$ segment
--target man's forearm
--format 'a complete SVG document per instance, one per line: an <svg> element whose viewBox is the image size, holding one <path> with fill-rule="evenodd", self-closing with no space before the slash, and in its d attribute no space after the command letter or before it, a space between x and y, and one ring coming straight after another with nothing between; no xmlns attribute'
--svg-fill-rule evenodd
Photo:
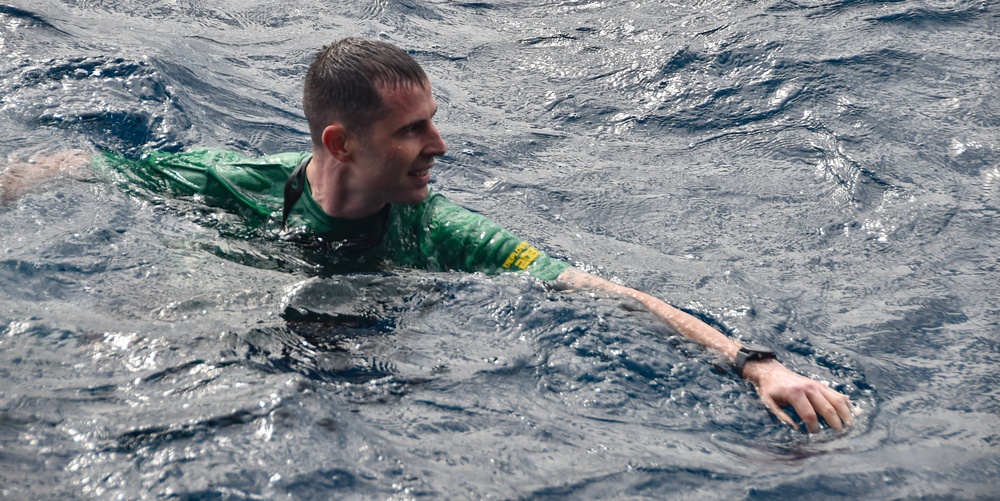
<svg viewBox="0 0 1000 501"><path fill-rule="evenodd" d="M557 277L557 281L576 289L596 289L628 296L638 301L658 317L669 327L678 333L701 344L725 357L728 362L732 363L735 359L737 352L742 345L739 341L730 338L693 316L680 310L657 298L646 293L614 283L575 268L568 268Z"/></svg>
<svg viewBox="0 0 1000 501"><path fill-rule="evenodd" d="M6 205L21 197L25 192L47 180L63 173L74 171L81 168L89 163L91 153L83 150L69 150L55 153L42 153L34 155L26 161L19 161L10 163L0 169L0 205Z"/></svg>

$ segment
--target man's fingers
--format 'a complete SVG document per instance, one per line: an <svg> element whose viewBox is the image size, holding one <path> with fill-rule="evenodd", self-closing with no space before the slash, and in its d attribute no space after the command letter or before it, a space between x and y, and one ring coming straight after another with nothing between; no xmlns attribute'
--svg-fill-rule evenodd
<svg viewBox="0 0 1000 501"><path fill-rule="evenodd" d="M826 422L829 426L836 430L841 430L844 426L836 408L828 400L828 396L821 390L808 393L808 398L813 408Z"/></svg>
<svg viewBox="0 0 1000 501"><path fill-rule="evenodd" d="M842 394L831 388L824 387L823 391L827 395L827 399L832 403L845 426L853 426L854 422L854 414L850 404L850 400L847 396Z"/></svg>
<svg viewBox="0 0 1000 501"><path fill-rule="evenodd" d="M773 399L767 396L762 396L761 399L765 406L773 413L774 413L779 420L792 427L798 429L797 425L791 417L781 409Z"/></svg>
<svg viewBox="0 0 1000 501"><path fill-rule="evenodd" d="M819 422L816 411L806 394L804 392L797 393L788 399L788 403L794 408L796 412L805 424L809 433L818 433L820 430Z"/></svg>

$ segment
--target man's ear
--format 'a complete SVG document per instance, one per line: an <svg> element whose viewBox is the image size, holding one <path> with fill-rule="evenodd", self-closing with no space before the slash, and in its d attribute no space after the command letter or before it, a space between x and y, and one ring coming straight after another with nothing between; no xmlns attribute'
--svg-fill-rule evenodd
<svg viewBox="0 0 1000 501"><path fill-rule="evenodd" d="M331 156L341 162L349 162L353 156L348 145L348 134L346 128L341 124L335 123L327 126L322 132L322 141L324 146Z"/></svg>

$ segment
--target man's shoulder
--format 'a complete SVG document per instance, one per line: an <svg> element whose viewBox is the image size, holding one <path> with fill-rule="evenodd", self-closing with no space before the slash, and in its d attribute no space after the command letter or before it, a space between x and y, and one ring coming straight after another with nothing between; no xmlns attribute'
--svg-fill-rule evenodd
<svg viewBox="0 0 1000 501"><path fill-rule="evenodd" d="M153 150L146 153L144 157L147 161L159 163L183 163L205 167L222 166L247 167L283 167L293 169L306 158L310 156L310 152L289 152L258 156L254 156L226 149L214 147L202 147L175 152L160 150Z"/></svg>

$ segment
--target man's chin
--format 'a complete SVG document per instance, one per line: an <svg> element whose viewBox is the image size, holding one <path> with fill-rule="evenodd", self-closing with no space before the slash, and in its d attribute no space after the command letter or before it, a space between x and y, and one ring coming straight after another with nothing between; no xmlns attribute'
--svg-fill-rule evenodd
<svg viewBox="0 0 1000 501"><path fill-rule="evenodd" d="M427 199L429 195L429 186L425 186L421 189L414 190L409 193L407 197L397 203L409 205L419 204Z"/></svg>

